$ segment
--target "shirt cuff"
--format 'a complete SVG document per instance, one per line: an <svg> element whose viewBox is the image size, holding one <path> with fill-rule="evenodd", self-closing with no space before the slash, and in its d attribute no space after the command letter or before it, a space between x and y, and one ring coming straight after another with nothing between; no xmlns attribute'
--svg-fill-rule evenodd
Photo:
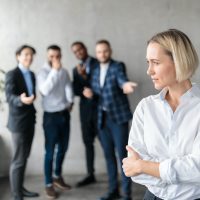
<svg viewBox="0 0 200 200"><path fill-rule="evenodd" d="M119 83L122 90L123 88L124 83L128 82L128 80L120 80Z"/></svg>
<svg viewBox="0 0 200 200"><path fill-rule="evenodd" d="M170 160L168 159L163 161L162 161L159 166L160 178L165 182L169 184L172 184L172 181L170 177L169 168Z"/></svg>
<svg viewBox="0 0 200 200"><path fill-rule="evenodd" d="M68 99L68 101L70 104L74 104L73 99Z"/></svg>
<svg viewBox="0 0 200 200"><path fill-rule="evenodd" d="M58 70L57 70L53 68L52 68L50 73L53 75L57 74L56 75L58 74Z"/></svg>
<svg viewBox="0 0 200 200"><path fill-rule="evenodd" d="M21 97L19 95L17 98L17 106L20 106L18 107L23 106L23 102L21 101Z"/></svg>

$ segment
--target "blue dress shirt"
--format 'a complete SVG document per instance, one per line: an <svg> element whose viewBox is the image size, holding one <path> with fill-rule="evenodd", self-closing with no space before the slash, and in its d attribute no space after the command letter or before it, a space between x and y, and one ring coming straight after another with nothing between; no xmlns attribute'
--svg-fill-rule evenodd
<svg viewBox="0 0 200 200"><path fill-rule="evenodd" d="M31 96L33 93L33 84L30 70L26 68L20 63L19 62L18 66L20 69L23 75L26 85L28 91L28 95Z"/></svg>

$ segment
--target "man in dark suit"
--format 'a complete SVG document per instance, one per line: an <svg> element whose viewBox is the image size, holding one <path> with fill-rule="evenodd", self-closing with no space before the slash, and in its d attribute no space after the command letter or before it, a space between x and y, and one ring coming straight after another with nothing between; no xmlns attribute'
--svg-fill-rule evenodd
<svg viewBox="0 0 200 200"><path fill-rule="evenodd" d="M77 183L78 188L79 187L83 186L96 182L95 176L94 173L95 172L94 165L94 159L95 155L94 148L94 143L95 137L97 133L97 104L95 100L91 100L84 97L83 93L84 87L90 87L90 78L93 70L97 63L96 59L88 55L87 49L85 45L81 42L77 41L78 42L74 42L71 46L72 51L76 57L80 62L73 70L73 86L75 95L79 96L80 98L80 116L81 122L82 136L85 147L86 156L87 172L87 176Z"/></svg>
<svg viewBox="0 0 200 200"><path fill-rule="evenodd" d="M9 109L8 128L12 132L13 150L13 155L11 164L10 169L10 182L13 200L23 200L23 197L38 197L39 194L26 190L23 186L24 176L27 160L29 156L33 139L34 134L35 120L35 115L36 111L34 107L33 103L36 97L35 88L35 78L34 73L29 70L33 57L36 52L34 48L27 45L22 45L16 52L16 57L18 62L18 66L14 69L8 72L6 76L5 88L7 101L9 105Z"/></svg>
<svg viewBox="0 0 200 200"><path fill-rule="evenodd" d="M118 172L117 167L117 159L115 153L115 149L118 154L119 162L122 167L122 159L127 156L126 147L128 140L128 121L132 118L132 114L130 109L128 100L126 94L132 93L137 84L133 82L128 81L126 74L125 66L123 63L115 61L111 59L111 53L112 55L111 47L109 42L105 40L102 40L96 43L96 55L99 62L99 66L94 69L91 80L92 90L86 87L83 93L87 98L98 98L98 120L99 136L104 152L106 161L109 180L109 193L99 199L102 200L112 200L119 199L120 197L118 180L117 176ZM122 188L123 194L121 199L126 200L131 200L131 179L126 177L121 167L122 179Z"/></svg>

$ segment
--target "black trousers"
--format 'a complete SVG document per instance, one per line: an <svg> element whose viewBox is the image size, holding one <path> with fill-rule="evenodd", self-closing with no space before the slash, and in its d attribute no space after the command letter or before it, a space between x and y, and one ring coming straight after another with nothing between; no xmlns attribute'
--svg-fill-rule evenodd
<svg viewBox="0 0 200 200"><path fill-rule="evenodd" d="M14 200L21 199L23 199L22 194L22 189L24 180L24 176L27 162L31 149L34 133L34 125L32 126L30 126L28 130L23 132L18 132L12 133L13 151L13 155L10 167L10 183L12 195Z"/></svg>
<svg viewBox="0 0 200 200"><path fill-rule="evenodd" d="M84 100L83 102L83 99L80 103L80 117L81 121L82 137L85 148L86 161L87 173L91 175L94 174L95 169L94 168L95 151L94 148L94 141L97 134L97 111L96 107L92 101Z"/></svg>
<svg viewBox="0 0 200 200"><path fill-rule="evenodd" d="M161 199L157 197L152 193L148 190L146 190L143 200L164 200L162 199Z"/></svg>
<svg viewBox="0 0 200 200"><path fill-rule="evenodd" d="M148 190L146 190L143 200L164 200L157 197ZM200 200L200 199L194 199L196 200ZM191 200L192 200L192 199L191 198Z"/></svg>

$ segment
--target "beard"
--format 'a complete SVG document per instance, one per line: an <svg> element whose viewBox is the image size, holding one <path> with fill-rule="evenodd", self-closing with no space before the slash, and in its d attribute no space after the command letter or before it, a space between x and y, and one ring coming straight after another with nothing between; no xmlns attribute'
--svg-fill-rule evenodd
<svg viewBox="0 0 200 200"><path fill-rule="evenodd" d="M103 64L108 63L111 59L111 57L110 57L106 59L101 61L99 59L99 62Z"/></svg>

